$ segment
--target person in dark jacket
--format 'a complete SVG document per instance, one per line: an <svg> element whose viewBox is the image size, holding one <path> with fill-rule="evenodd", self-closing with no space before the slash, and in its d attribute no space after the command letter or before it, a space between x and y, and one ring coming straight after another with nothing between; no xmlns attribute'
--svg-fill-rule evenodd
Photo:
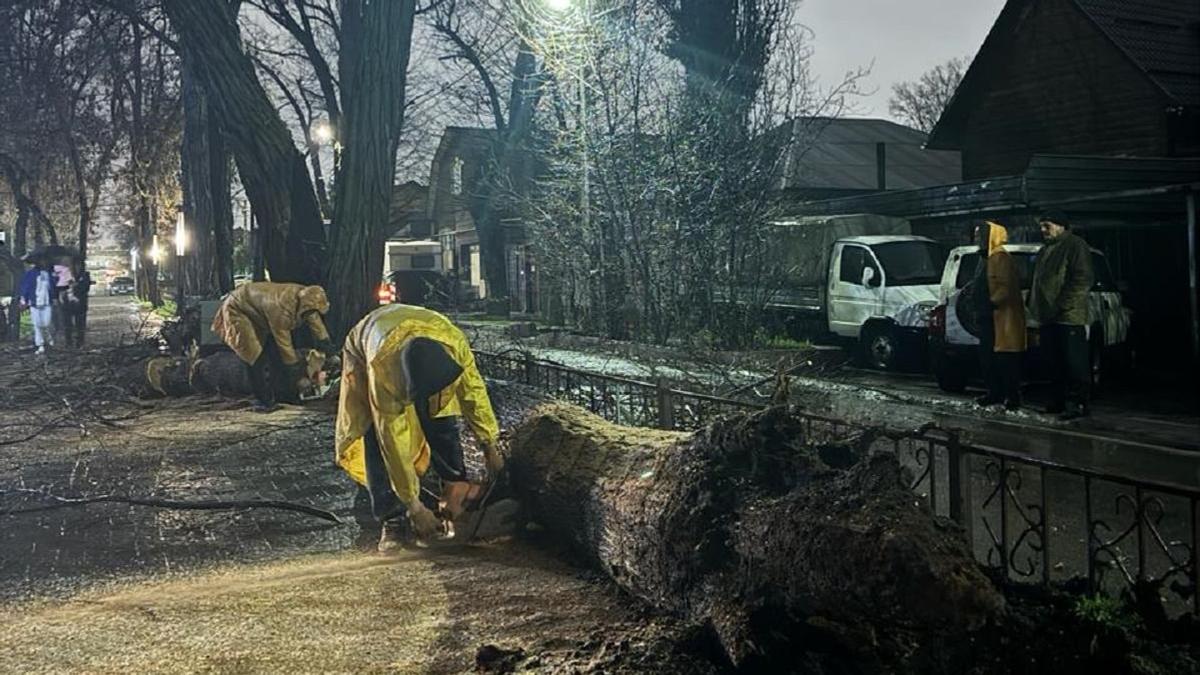
<svg viewBox="0 0 1200 675"><path fill-rule="evenodd" d="M977 401L982 405L1004 404L1007 409L1016 411L1021 405L1020 378L1022 356L1026 349L1026 319L1019 277L1013 260L1004 247L1008 240L1007 229L998 223L988 221L983 228L987 241L986 262L980 265L985 269L986 295L990 311L991 345L981 344L981 350L991 351L986 383L989 392Z"/></svg>
<svg viewBox="0 0 1200 675"><path fill-rule="evenodd" d="M1052 369L1053 385L1050 403L1046 412L1060 415L1060 419L1072 420L1089 414L1091 371L1087 333L1088 317L1088 296L1094 280L1090 247L1084 240L1070 231L1070 224L1063 214L1051 213L1040 218L1039 222L1046 244L1037 256L1028 303L1030 315L1039 325L1039 336L1043 352Z"/></svg>
<svg viewBox="0 0 1200 675"><path fill-rule="evenodd" d="M83 347L89 299L92 282L90 275L82 263L77 263L75 272L66 292L61 297L60 307L64 313L63 322L66 345L79 348Z"/></svg>

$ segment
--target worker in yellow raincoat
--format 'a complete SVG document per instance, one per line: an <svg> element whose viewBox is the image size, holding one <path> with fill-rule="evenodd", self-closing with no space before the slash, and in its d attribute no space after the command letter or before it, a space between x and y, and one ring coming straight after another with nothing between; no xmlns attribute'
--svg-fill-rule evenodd
<svg viewBox="0 0 1200 675"><path fill-rule="evenodd" d="M294 347L292 333L303 324L310 330L314 346L326 355L332 354L334 349L321 316L328 312L329 303L323 288L292 283L252 282L239 287L227 295L213 320L211 328L246 364L256 401L255 410L265 412L275 409L275 389L268 383L267 370L269 364L282 372L271 372L272 377L282 378L285 390L293 389L303 375L303 367Z"/></svg>
<svg viewBox="0 0 1200 675"><path fill-rule="evenodd" d="M482 446L489 475L494 481L503 467L503 459L497 449L499 429L488 395L466 336L444 316L430 309L393 303L372 311L349 332L343 349L341 386L335 437L337 463L370 492L373 514L383 525L378 549L385 552L402 546L415 535L418 542L436 533L443 523L420 499L420 477L432 466L443 481L444 514L451 520L458 518L482 489L468 482L457 417L462 416Z"/></svg>

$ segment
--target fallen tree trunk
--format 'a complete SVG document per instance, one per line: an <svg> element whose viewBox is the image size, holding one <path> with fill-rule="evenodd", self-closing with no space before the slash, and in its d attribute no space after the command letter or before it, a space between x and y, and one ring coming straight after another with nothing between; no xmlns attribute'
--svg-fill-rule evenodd
<svg viewBox="0 0 1200 675"><path fill-rule="evenodd" d="M534 519L566 541L625 590L659 608L712 627L731 663L746 670L828 672L852 663L863 672L921 669L913 664L945 659L941 652L959 636L995 618L1004 608L1004 599L975 563L958 528L933 516L907 487L899 463L890 455L868 455L863 437L817 438L807 436L800 418L788 407L724 419L695 434L619 427L572 406L547 402L519 389L499 387L492 396L504 427L510 430L511 469L515 489Z"/></svg>

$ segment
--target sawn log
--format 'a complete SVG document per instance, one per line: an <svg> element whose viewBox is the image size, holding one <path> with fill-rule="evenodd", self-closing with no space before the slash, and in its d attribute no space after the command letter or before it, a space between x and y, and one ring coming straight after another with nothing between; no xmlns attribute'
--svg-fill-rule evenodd
<svg viewBox="0 0 1200 675"><path fill-rule="evenodd" d="M885 671L953 644L955 637L983 625L1003 610L1004 599L975 563L959 528L934 516L905 484L906 477L894 455L868 453L864 437L810 438L796 410L785 407L725 418L694 434L620 427L575 407L546 401L520 387L493 387L493 401L508 435L513 485L530 515L628 592L656 607L711 627L732 664L746 670L793 670L802 658L813 660L811 672L825 672L820 660L851 661L866 672Z"/></svg>

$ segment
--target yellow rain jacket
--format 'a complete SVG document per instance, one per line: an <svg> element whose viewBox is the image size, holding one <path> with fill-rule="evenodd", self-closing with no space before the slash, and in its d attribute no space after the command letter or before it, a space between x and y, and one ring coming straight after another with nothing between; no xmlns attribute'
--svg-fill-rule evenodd
<svg viewBox="0 0 1200 675"><path fill-rule="evenodd" d="M476 436L484 443L495 443L499 436L499 428L482 379L466 336L443 315L428 309L400 304L391 304L372 311L351 330L345 341L339 405L335 435L336 461L357 483L366 484L364 435L373 424L378 433L382 455L394 492L403 503L410 504L419 495L419 479L429 467L430 451L408 393L401 361L401 351L410 340L421 336L439 342L463 371L456 381L430 399L430 409L434 418L462 415Z"/></svg>
<svg viewBox="0 0 1200 675"><path fill-rule="evenodd" d="M291 283L255 282L245 284L228 294L214 318L211 328L246 364L253 364L263 352L263 344L268 336L274 339L284 365L298 364L299 359L293 346L291 333L303 322L307 324L315 341L329 341L329 335L320 316L329 311L329 304L324 289L319 286L307 286Z"/></svg>

